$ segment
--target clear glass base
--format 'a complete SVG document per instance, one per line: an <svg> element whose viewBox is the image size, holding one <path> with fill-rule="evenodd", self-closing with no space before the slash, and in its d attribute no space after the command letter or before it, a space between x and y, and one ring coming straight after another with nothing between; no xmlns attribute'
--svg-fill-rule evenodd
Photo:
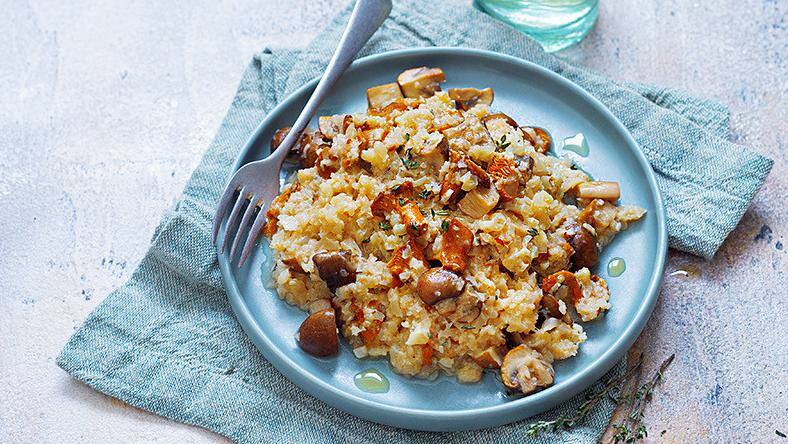
<svg viewBox="0 0 788 444"><path fill-rule="evenodd" d="M572 45L582 40L595 24L598 14L598 0L476 0L477 6L495 18L510 25L535 39L549 52L554 52Z"/></svg>

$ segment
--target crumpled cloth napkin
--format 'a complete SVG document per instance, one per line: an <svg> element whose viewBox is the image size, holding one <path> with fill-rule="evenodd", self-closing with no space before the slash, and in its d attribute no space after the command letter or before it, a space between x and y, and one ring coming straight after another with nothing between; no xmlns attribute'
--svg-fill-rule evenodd
<svg viewBox="0 0 788 444"><path fill-rule="evenodd" d="M572 429L534 439L525 435L526 421L488 430L440 434L406 431L360 420L324 404L293 385L264 360L240 328L228 304L214 250L210 244L210 227L214 207L237 153L264 116L291 91L322 73L349 14L349 6L306 49L267 49L254 57L244 74L234 100L216 136L175 207L166 214L153 236L151 247L128 283L108 296L72 336L56 362L71 375L98 390L130 404L178 421L201 426L240 442L386 442L423 443L436 441L519 442L596 442L615 406L605 399L583 421ZM572 80L603 102L631 131L653 166L666 203L671 247L710 258L740 218L771 168L772 161L727 140L728 112L724 105L661 87L617 83L545 53L534 41L474 9L465 2L444 2L436 15L433 2L398 0L391 15L360 55L402 48L434 45L474 47L508 54L540 64ZM572 413L583 400L582 394L546 414L527 420L532 421ZM619 364L610 374L620 375L624 364Z"/></svg>

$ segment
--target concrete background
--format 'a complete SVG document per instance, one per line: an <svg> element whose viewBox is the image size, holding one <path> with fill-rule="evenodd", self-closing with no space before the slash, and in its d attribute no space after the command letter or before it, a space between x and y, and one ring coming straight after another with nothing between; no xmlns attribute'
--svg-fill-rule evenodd
<svg viewBox="0 0 788 444"><path fill-rule="evenodd" d="M130 276L164 210L176 199L219 124L250 56L266 44L304 45L345 0L250 1L243 0L172 2L60 2L49 0L2 0L0 59L0 370L0 442L218 441L219 436L134 409L71 380L53 361L71 333L101 300ZM787 373L788 331L785 320L786 274L786 154L788 71L788 2L752 0L689 2L678 0L602 0L599 24L582 44L561 53L567 58L617 78L677 87L722 101L732 109L732 138L775 159L774 169L746 215L712 262L671 251L660 302L637 347L645 351L647 371L673 352L677 357L646 414L652 440L683 442L779 441L775 429L788 433ZM668 275L680 269L690 270L690 278Z"/></svg>

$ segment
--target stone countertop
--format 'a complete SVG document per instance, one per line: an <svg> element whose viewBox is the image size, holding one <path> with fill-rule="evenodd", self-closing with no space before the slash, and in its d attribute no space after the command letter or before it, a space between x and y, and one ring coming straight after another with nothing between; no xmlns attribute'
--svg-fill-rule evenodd
<svg viewBox="0 0 788 444"><path fill-rule="evenodd" d="M81 4L43 0L20 0L5 6L0 25L6 36L0 52L0 330L0 442L218 441L222 438L207 431L165 420L104 396L75 381L53 363L58 352L85 317L110 291L126 281L142 256L161 214L174 202L216 130L234 94L240 75L253 53L266 45L303 45L346 0L263 2L244 0L177 2L140 1ZM784 320L786 288L786 154L788 74L788 3L771 0L724 0L713 2L603 0L598 25L580 45L562 52L562 56L616 78L675 87L728 104L732 112L732 139L775 159L775 167L747 213L712 262L671 251L659 304L636 347L645 352L645 372L650 372L671 352L677 355L646 414L651 439L670 442L763 442L780 440L774 430L787 433L788 325ZM689 270L690 278L669 274L677 270Z"/></svg>

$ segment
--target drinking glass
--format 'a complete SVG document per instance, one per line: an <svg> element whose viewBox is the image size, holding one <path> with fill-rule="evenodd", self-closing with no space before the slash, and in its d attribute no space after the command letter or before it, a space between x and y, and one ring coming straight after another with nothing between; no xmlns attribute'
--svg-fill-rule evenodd
<svg viewBox="0 0 788 444"><path fill-rule="evenodd" d="M598 13L598 0L476 0L477 4L486 12L497 19L509 24L524 33L534 38L549 52L560 50L578 42L588 33L595 23Z"/></svg>

